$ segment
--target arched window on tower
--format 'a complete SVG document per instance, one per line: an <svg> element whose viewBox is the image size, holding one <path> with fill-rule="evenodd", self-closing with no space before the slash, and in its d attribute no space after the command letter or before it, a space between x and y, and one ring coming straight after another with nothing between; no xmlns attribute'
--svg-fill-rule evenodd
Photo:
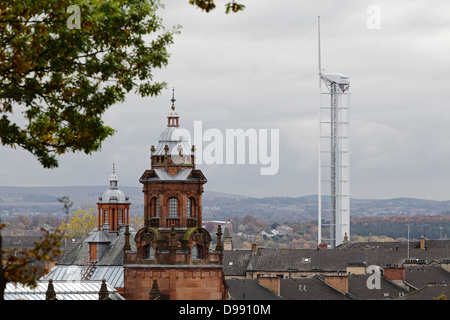
<svg viewBox="0 0 450 320"><path fill-rule="evenodd" d="M177 198L173 197L169 199L169 217L177 217L178 215L178 202Z"/></svg>
<svg viewBox="0 0 450 320"><path fill-rule="evenodd" d="M192 200L193 199L189 198L187 200L187 208L186 213L187 211L187 216L188 218L192 217Z"/></svg>
<svg viewBox="0 0 450 320"><path fill-rule="evenodd" d="M152 202L153 208L153 217L159 217L159 198L153 198Z"/></svg>

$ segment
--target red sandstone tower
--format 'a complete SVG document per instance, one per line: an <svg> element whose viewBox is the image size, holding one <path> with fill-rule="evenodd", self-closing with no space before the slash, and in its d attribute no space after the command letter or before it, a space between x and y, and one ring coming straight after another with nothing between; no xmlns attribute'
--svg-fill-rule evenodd
<svg viewBox="0 0 450 320"><path fill-rule="evenodd" d="M89 245L89 254L85 262L85 269L82 278L86 277L89 273L94 265L100 260L112 242L116 240L120 235L124 233L126 225L129 225L129 208L130 206L129 197L124 194L118 187L118 179L115 173L114 163L113 166L113 172L110 178L110 186L99 199L97 203L98 209L98 220L96 232L91 232L85 240Z"/></svg>
<svg viewBox="0 0 450 320"><path fill-rule="evenodd" d="M129 239L129 232L125 232L124 261L124 280L125 298L132 300L164 299L179 300L218 300L227 298L227 286L223 277L221 231L219 227L215 250L210 249L211 237L207 230L202 227L202 201L203 185L208 181L201 171L195 168L195 148L189 145L188 132L179 127L179 115L175 112L174 97L172 97L172 110L169 114L167 126L161 133L157 147L151 146L151 169L144 172L139 181L143 184L144 202L144 216L145 226L137 232L135 237L136 249L132 250Z"/></svg>
<svg viewBox="0 0 450 320"><path fill-rule="evenodd" d="M118 232L121 227L125 227L125 225L129 225L129 208L130 204L128 196L125 196L123 192L118 187L118 179L115 173L115 168L113 163L113 172L110 178L110 188L104 192L104 193L97 203L98 207L98 226L97 230L99 230L114 232Z"/></svg>

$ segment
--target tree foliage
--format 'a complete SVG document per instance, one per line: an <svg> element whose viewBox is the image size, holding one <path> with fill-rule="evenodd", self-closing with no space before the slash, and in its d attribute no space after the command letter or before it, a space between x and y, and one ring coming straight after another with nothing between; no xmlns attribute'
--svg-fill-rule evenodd
<svg viewBox="0 0 450 320"><path fill-rule="evenodd" d="M62 229L51 233L42 228L43 236L41 242L35 242L35 247L31 249L14 249L16 248L3 249L1 235L0 238L0 252L2 257L0 267L0 300L4 300L4 293L7 282L19 283L33 287L37 286L37 279L48 272L49 268L49 264L45 264L38 265L37 262L47 262L55 259L62 252L60 248L63 237ZM0 230L5 226L2 223Z"/></svg>
<svg viewBox="0 0 450 320"><path fill-rule="evenodd" d="M89 208L85 209L79 209L73 212L72 216L67 224L62 222L60 229L64 231L69 237L86 237L97 225L98 217L94 208Z"/></svg>
<svg viewBox="0 0 450 320"><path fill-rule="evenodd" d="M215 6L216 1L214 0L189 0L190 4L192 4L207 12L208 12L215 9L216 5ZM235 13L241 11L245 9L245 5L238 3L233 0L231 1L226 3L225 5L227 14L231 12L230 11Z"/></svg>
<svg viewBox="0 0 450 320"><path fill-rule="evenodd" d="M178 32L178 27L167 30L156 13L161 6L158 0L13 0L3 1L0 10L0 116L0 140L2 145L22 148L32 153L46 169L59 166L56 156L69 152L84 152L89 154L100 149L101 143L116 131L103 123L101 116L113 105L124 101L127 93L133 91L142 96L156 96L166 86L166 82L154 82L152 73L154 69L166 66L169 58L168 46L173 43L173 35ZM67 8L79 9L79 29L72 20L78 18ZM12 117L13 112L22 110L23 122Z"/></svg>
<svg viewBox="0 0 450 320"><path fill-rule="evenodd" d="M142 216L131 216L130 219L130 227L134 229L135 230L139 230L144 227L144 217Z"/></svg>
<svg viewBox="0 0 450 320"><path fill-rule="evenodd" d="M0 141L3 146L19 147L33 154L44 168L53 168L58 166L57 156L69 152L84 152L88 154L99 150L103 141L115 133L114 129L104 124L102 116L108 108L115 104L125 101L126 94L133 91L142 96L156 96L168 85L164 82L156 82L153 78L154 69L166 67L169 57L168 48L173 42L173 36L180 31L178 26L167 30L156 13L162 6L159 0L4 0L0 9L0 130ZM0 233L0 297L2 301L7 282L20 283L34 287L38 278L48 271L46 267L38 268L34 262L51 260L61 253L60 246L66 230L73 236L86 235L95 225L95 214L81 210L76 212L70 223L52 233L41 228L44 235L41 242L36 242L33 249L3 249ZM214 0L190 0L190 3L208 12L215 8ZM233 1L226 3L226 13L241 11L246 7ZM30 221L18 221L25 226ZM23 115L18 119L18 112Z"/></svg>
<svg viewBox="0 0 450 320"><path fill-rule="evenodd" d="M447 238L450 233L450 216L430 216L422 215L420 216L403 216L381 217L359 217L351 219L351 225L352 235L357 234L361 236L384 236L392 238L407 238L408 234L408 224L410 228L410 239L419 239L423 235L429 239L434 239Z"/></svg>
<svg viewBox="0 0 450 320"><path fill-rule="evenodd" d="M12 226L18 229L23 229L21 230L28 228L31 224L32 223L30 219L25 215L19 215L14 218L11 224L12 224Z"/></svg>

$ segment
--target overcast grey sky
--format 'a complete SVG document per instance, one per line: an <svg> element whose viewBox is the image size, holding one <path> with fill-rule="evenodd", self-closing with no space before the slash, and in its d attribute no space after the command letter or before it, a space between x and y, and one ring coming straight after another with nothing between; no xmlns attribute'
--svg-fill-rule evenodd
<svg viewBox="0 0 450 320"><path fill-rule="evenodd" d="M261 165L200 165L208 180L205 190L256 196L299 196L317 193L318 117L317 17L321 15L322 66L326 72L339 72L348 75L351 81L350 124L351 193L354 198L379 198L412 197L441 200L450 198L450 6L449 0L417 1L372 0L368 1L318 0L240 0L248 6L242 13L225 15L223 5L225 1L217 0L218 8L208 15L188 4L188 0L168 1L161 13L167 26L179 24L183 27L170 50L172 54L167 68L156 72L155 78L166 81L175 88L176 107L183 127L192 131L194 121L202 121L203 130L217 128L225 133L226 129L279 129L280 168L276 175L260 176ZM60 156L60 167L52 170L43 169L32 155L19 149L0 148L0 185L21 186L107 185L114 161L120 186L140 186L138 179L145 170L150 168L150 146L157 144L159 133L166 127L166 117L170 107L171 90L167 90L160 97L143 99L131 94L126 103L114 106L105 114L105 122L117 130L116 135L105 142L101 151L90 156L76 153ZM374 13L368 6L376 6L380 11L380 29L369 28L367 23Z"/></svg>

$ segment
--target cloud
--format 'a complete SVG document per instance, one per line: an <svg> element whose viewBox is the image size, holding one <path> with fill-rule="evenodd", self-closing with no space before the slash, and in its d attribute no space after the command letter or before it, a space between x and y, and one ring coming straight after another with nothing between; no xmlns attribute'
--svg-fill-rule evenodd
<svg viewBox="0 0 450 320"><path fill-rule="evenodd" d="M327 71L344 73L350 76L351 84L350 121L351 188L353 197L368 197L425 196L432 199L448 199L447 192L450 182L438 177L450 171L448 88L450 37L450 4L445 0L425 1L296 1L246 0L247 10L235 15L225 15L222 6L207 15L185 1L168 1L161 14L167 26L178 24L183 26L181 34L175 36L168 67L155 73L155 81L168 81L170 89L175 86L176 105L182 126L192 131L194 121L202 119L204 128L216 128L223 131L229 128L280 129L280 170L276 176L261 176L256 165L201 165L208 180L206 190L245 194L255 196L284 195L293 196L317 193L317 117L318 113L317 16L321 15L322 65ZM149 168L150 146L156 145L159 134L166 125L166 116L170 107L171 89L159 97L142 99L130 94L126 103L112 107L105 115L105 122L118 130L115 136L107 140L100 151L92 155L72 154L61 157L61 167L51 171L40 168L35 159L20 150L0 148L1 185L107 185L113 160L116 164L120 184L137 186L140 175ZM370 5L379 5L381 26L378 30L367 29L368 9Z"/></svg>

